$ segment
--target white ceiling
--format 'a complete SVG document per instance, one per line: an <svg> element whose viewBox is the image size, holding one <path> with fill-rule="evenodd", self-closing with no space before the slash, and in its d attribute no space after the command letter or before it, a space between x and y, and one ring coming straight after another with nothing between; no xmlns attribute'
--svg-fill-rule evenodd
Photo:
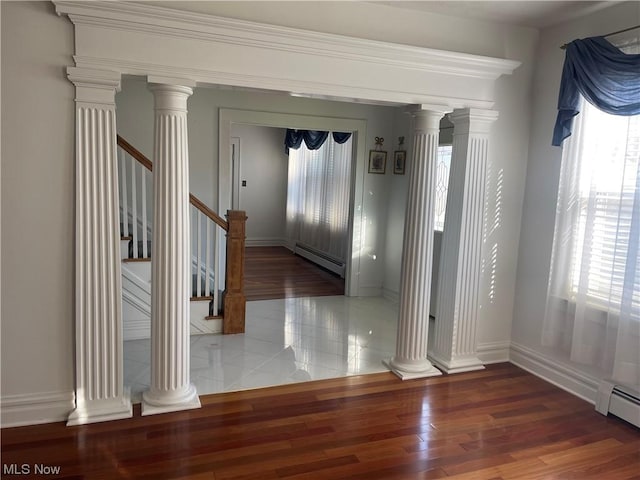
<svg viewBox="0 0 640 480"><path fill-rule="evenodd" d="M545 27L587 14L620 2L614 1L568 1L560 0L548 1L544 0L536 1L513 1L509 0L497 1L421 1L417 0L409 1L398 0L384 1L371 0L371 3L378 3L397 8L475 19L536 28Z"/></svg>

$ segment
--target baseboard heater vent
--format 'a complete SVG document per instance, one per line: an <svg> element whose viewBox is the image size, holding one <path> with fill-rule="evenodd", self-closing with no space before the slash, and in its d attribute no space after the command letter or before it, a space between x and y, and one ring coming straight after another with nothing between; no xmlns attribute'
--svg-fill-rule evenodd
<svg viewBox="0 0 640 480"><path fill-rule="evenodd" d="M303 257L332 272L338 274L343 279L345 275L345 264L337 259L331 257L303 244L297 243L294 250L294 253Z"/></svg>
<svg viewBox="0 0 640 480"><path fill-rule="evenodd" d="M628 386L617 384L609 380L601 381L598 391L596 401L596 411L604 415L610 413L640 428L640 391Z"/></svg>

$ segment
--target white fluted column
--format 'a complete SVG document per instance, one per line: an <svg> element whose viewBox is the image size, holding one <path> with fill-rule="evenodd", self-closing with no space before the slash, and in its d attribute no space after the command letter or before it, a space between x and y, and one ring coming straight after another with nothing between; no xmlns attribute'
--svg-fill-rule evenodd
<svg viewBox="0 0 640 480"><path fill-rule="evenodd" d="M498 116L496 111L473 109L459 109L448 116L454 125L453 147L445 226L443 234L438 285L438 297L434 333L433 351L429 351L429 358L440 368L448 373L452 373L484 369L483 364L477 354L477 327L483 236L483 219L489 135L491 126Z"/></svg>
<svg viewBox="0 0 640 480"><path fill-rule="evenodd" d="M429 312L434 235L435 199L435 185L439 131L439 122L443 115L442 111L427 110L420 108L412 112L414 116L414 131L413 154L410 166L410 183L405 220L400 290L400 302L397 335L396 354L386 365L402 379L428 377L442 374L427 359Z"/></svg>
<svg viewBox="0 0 640 480"><path fill-rule="evenodd" d="M68 78L76 87L76 199L75 203L76 233L75 309L76 341L76 407L68 418L68 425L75 425L131 417L132 408L128 390L124 387L123 364L120 245L115 116L115 93L120 87L120 76L118 72L68 67Z"/></svg>
<svg viewBox="0 0 640 480"><path fill-rule="evenodd" d="M183 84L152 83L149 88L153 92L155 104L154 163L153 175L154 183L154 212L152 258L151 331L151 385L149 390L143 393L142 415L154 414L201 407L194 384L190 384L190 329L189 308L190 286L190 244L187 121L187 99L192 93L192 88Z"/></svg>

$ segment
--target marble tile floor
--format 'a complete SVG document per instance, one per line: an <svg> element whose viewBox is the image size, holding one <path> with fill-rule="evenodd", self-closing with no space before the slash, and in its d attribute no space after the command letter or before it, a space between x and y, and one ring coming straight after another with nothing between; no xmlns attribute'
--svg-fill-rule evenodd
<svg viewBox="0 0 640 480"><path fill-rule="evenodd" d="M249 389L307 381L387 371L381 361L394 355L398 305L381 297L359 297L329 296L266 300L247 302L246 333L234 335L192 335L191 340L191 379L200 395ZM130 387L133 403L140 403L142 392L150 387L150 339L124 341L124 373L125 385Z"/></svg>

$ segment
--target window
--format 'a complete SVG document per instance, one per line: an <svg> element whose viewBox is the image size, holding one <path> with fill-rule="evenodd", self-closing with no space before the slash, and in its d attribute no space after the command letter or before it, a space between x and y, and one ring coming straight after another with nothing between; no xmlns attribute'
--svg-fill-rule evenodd
<svg viewBox="0 0 640 480"><path fill-rule="evenodd" d="M638 353L640 338L640 117L613 116L599 110L583 100L580 113L575 119L574 133L564 143L559 188L551 269L542 343L567 354L569 360L592 367L595 375L612 378L621 383L640 386L640 365Z"/></svg>
<svg viewBox="0 0 640 480"><path fill-rule="evenodd" d="M638 182L638 160L640 156L640 116L628 117L609 115L592 106L587 101L583 104L579 151L576 160L579 164L575 172L575 185L566 187L575 190L576 221L573 226L571 262L568 285L570 299L583 293L591 303L616 306L621 304L626 277L635 275L637 281L640 262L636 262L635 273L626 266L637 255L638 239L631 236L640 234L637 230L633 233L634 216L640 215L636 201ZM635 283L636 291L640 285Z"/></svg>
<svg viewBox="0 0 640 480"><path fill-rule="evenodd" d="M340 145L330 136L318 150L309 150L303 141L298 149L289 150L288 184L286 214L287 234L290 246L301 245L307 247L343 265L346 261L349 211L350 176L352 161L352 138Z"/></svg>
<svg viewBox="0 0 640 480"><path fill-rule="evenodd" d="M435 219L434 226L435 231L443 231L445 218L449 176L450 172L450 166L452 151L452 145L441 145L438 147L437 158L436 181Z"/></svg>

